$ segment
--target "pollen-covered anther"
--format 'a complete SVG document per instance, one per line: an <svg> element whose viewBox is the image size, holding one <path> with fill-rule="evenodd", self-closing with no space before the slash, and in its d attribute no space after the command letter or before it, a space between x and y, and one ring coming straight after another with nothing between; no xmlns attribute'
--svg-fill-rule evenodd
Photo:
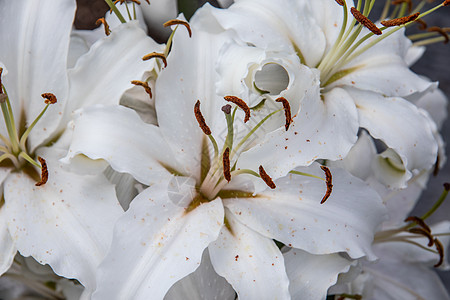
<svg viewBox="0 0 450 300"><path fill-rule="evenodd" d="M143 87L146 92L150 97L151 99L152 97L152 91L150 87L147 82L145 82L137 80L133 80L132 82L131 80L131 83L137 86L139 86Z"/></svg>
<svg viewBox="0 0 450 300"><path fill-rule="evenodd" d="M246 103L241 99L235 96L225 96L224 99L229 102L231 102L235 104L244 111L245 115L244 119L244 123L246 123L248 121L249 121L251 115L250 114L250 109Z"/></svg>
<svg viewBox="0 0 450 300"><path fill-rule="evenodd" d="M109 36L111 32L109 26L104 17L101 17L103 18L99 18L96 22L96 26L97 25L103 24L104 26L105 33L108 37Z"/></svg>
<svg viewBox="0 0 450 300"><path fill-rule="evenodd" d="M446 0L441 4L444 6L449 6L450 4L450 0Z"/></svg>
<svg viewBox="0 0 450 300"><path fill-rule="evenodd" d="M407 218L406 217L405 222L413 222L417 224L417 225L421 227L426 231L430 233L431 233L431 229L430 228L424 221L424 220L416 216L411 216Z"/></svg>
<svg viewBox="0 0 450 300"><path fill-rule="evenodd" d="M327 190L320 203L321 204L325 203L330 196L331 195L333 186L332 181L332 176L331 172L328 167L324 166L320 166L323 171L324 171L326 178L325 178Z"/></svg>
<svg viewBox="0 0 450 300"><path fill-rule="evenodd" d="M226 114L229 115L231 112L231 107L232 109L231 105L227 104L227 105L222 106L221 110Z"/></svg>
<svg viewBox="0 0 450 300"><path fill-rule="evenodd" d="M390 3L393 5L399 5L405 3L409 4L408 5L408 11L411 12L412 10L412 6L413 4L411 0L395 0Z"/></svg>
<svg viewBox="0 0 450 300"><path fill-rule="evenodd" d="M369 19L365 16L359 11L354 7L352 7L351 10L351 12L355 19L364 26L368 29L373 33L377 35L381 35L382 33L382 31Z"/></svg>
<svg viewBox="0 0 450 300"><path fill-rule="evenodd" d="M344 6L344 1L342 0L335 0L337 4L341 5L339 6Z"/></svg>
<svg viewBox="0 0 450 300"><path fill-rule="evenodd" d="M194 107L194 113L198 123L203 132L207 135L211 135L211 131L204 118L200 110L200 102L198 99Z"/></svg>
<svg viewBox="0 0 450 300"><path fill-rule="evenodd" d="M417 13L407 16L399 18L389 20L381 21L381 24L386 27L388 27L399 26L410 22L415 20L420 14L420 12L417 12Z"/></svg>
<svg viewBox="0 0 450 300"><path fill-rule="evenodd" d="M45 99L44 103L47 104L53 104L57 103L57 99L55 95L51 93L44 93L40 95Z"/></svg>
<svg viewBox="0 0 450 300"><path fill-rule="evenodd" d="M436 237L434 240L434 244L439 255L439 260L434 266L434 267L438 267L441 266L444 260L444 248L441 242Z"/></svg>
<svg viewBox="0 0 450 300"><path fill-rule="evenodd" d="M445 30L437 26L429 27L427 31L432 32L436 32L442 35L445 39L444 44L447 44L449 41L449 36Z"/></svg>
<svg viewBox="0 0 450 300"><path fill-rule="evenodd" d="M230 151L228 147L224 150L223 156L223 160L222 158L223 164L223 171L224 177L229 183L231 180L231 175L230 156Z"/></svg>
<svg viewBox="0 0 450 300"><path fill-rule="evenodd" d="M142 56L142 60L146 61L151 59L154 58L159 58L163 61L164 65L164 67L167 67L167 60L164 54L162 53L153 52L148 54L143 57Z"/></svg>
<svg viewBox="0 0 450 300"><path fill-rule="evenodd" d="M192 37L192 33L191 28L188 22L181 20L177 19L173 19L164 23L163 26L166 27L174 25L181 25L185 26L189 34L189 37Z"/></svg>
<svg viewBox="0 0 450 300"><path fill-rule="evenodd" d="M292 122L291 111L290 105L288 99L287 101L284 97L280 97L275 100L277 102L281 102L283 105L283 109L284 107L286 121L285 126L286 131L288 131L289 127Z"/></svg>
<svg viewBox="0 0 450 300"><path fill-rule="evenodd" d="M262 165L260 165L259 168L259 174L261 178L266 184L268 186L272 189L275 189L276 187L276 186L271 177L267 174Z"/></svg>
<svg viewBox="0 0 450 300"><path fill-rule="evenodd" d="M34 185L38 186L41 186L45 184L48 180L48 170L46 162L42 157L38 156L38 161L40 162L41 166L41 180Z"/></svg>

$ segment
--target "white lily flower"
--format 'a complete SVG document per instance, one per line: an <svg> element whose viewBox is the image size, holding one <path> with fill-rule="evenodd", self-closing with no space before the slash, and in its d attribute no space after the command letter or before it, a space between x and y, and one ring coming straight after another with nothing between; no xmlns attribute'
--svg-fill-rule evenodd
<svg viewBox="0 0 450 300"><path fill-rule="evenodd" d="M325 181L329 183L333 175L333 192L327 188L322 171L316 163L308 168L296 168L295 172L310 173L314 178L292 174L286 176L276 175L273 181L264 171L264 167L248 170L238 167L249 159L243 155L267 134L258 128L270 128L276 124L279 131L293 136L281 104L269 99L262 110L247 110L246 105L236 101L245 113L236 107L234 111L214 90L218 77L215 67L220 51L229 40L229 34L211 34L201 30L205 20L194 16L191 23L192 39L183 31L177 30L166 67L155 82L157 126L143 122L136 112L123 107L103 106L81 110L75 122L75 129L67 160L81 154L93 159L105 159L115 171L131 174L139 182L150 187L141 192L131 203L129 209L117 222L110 252L99 267L98 288L93 295L94 299L116 298L127 299L163 298L173 284L196 270L207 247L215 271L230 283L242 299L280 298L289 299L289 282L282 254L273 240L316 254L347 252L351 257L372 256L370 246L373 232L383 218L384 209L376 194L363 183L340 169L331 170ZM306 71L303 84L297 89L303 94L314 75ZM249 126L238 118L249 113L254 125ZM266 156L282 159L278 153L268 152ZM329 200L323 205L319 204L328 191ZM262 183L263 188L253 186L256 180Z"/></svg>
<svg viewBox="0 0 450 300"><path fill-rule="evenodd" d="M222 30L230 30L237 33L242 41L254 46L270 51L295 54L301 63L313 69L317 69L320 78L317 82L321 89L315 98L315 102L322 102L327 109L338 90L344 104L333 115L339 118L351 110L357 110L357 119L356 126L353 118L348 118L348 126L353 134L360 127L367 129L373 137L381 140L394 152L400 166L406 175L394 185L398 187L405 187L406 182L414 175L421 171L430 169L435 162L438 148L430 123L432 121L404 98L413 95L418 96L436 88L436 84L428 81L414 74L408 67L420 53L411 53L411 42L404 35L404 29L389 28L384 30L382 35L376 36L361 25L354 27L355 21L350 13L350 8L354 5L353 1L343 1L345 6L341 7L336 1L320 0L316 1L298 0L283 0L279 1L261 0L239 0L227 9L206 8L222 27ZM281 143L280 139L270 139L267 144ZM356 9L361 9L359 1ZM347 152L341 152L343 157Z"/></svg>
<svg viewBox="0 0 450 300"><path fill-rule="evenodd" d="M88 52L79 59L73 69L67 72L67 60L72 22L75 11L75 0L53 1L49 0L31 1L21 0L17 1L0 1L0 61L3 68L1 102L4 119L0 128L1 140L0 149L2 153L0 170L4 202L1 207L0 213L2 254L0 264L2 274L10 266L16 248L25 256L33 256L38 262L50 265L57 274L65 277L78 279L89 291L95 288L95 270L110 244L113 224L122 211L116 199L114 188L102 175L79 175L68 172L58 160L65 155L72 130L67 126L72 117L73 110L96 103L119 103L120 96L129 86L132 79L140 78L145 71L152 68L152 64L142 61L141 57L150 51L159 47L133 23L120 25L110 36L95 43ZM44 107L39 97L43 92L48 105Z"/></svg>

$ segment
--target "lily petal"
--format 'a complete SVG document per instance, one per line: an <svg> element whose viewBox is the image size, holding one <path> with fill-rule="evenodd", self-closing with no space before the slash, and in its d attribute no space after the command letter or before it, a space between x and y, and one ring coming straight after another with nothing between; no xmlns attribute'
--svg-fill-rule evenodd
<svg viewBox="0 0 450 300"><path fill-rule="evenodd" d="M5 180L5 207L8 218L8 228L21 254L25 256L32 256L42 264L48 263L57 274L69 278L76 278L88 289L95 289L95 270L106 253L112 238L113 224L123 211L115 197L114 187L102 176L82 176L67 172L62 167L52 155L51 151L46 151L40 154L46 157L49 173L48 183L36 188L34 180L22 173L13 173Z"/></svg>
<svg viewBox="0 0 450 300"><path fill-rule="evenodd" d="M4 205L0 209L0 277L4 273L9 269L13 262L14 257L17 252L17 250L14 242L8 229L7 222L7 218Z"/></svg>
<svg viewBox="0 0 450 300"><path fill-rule="evenodd" d="M290 249L284 256L287 273L290 281L289 289L292 299L297 299L320 300L325 299L329 288L337 282L337 278L340 273L347 272L352 264L352 260L346 259L338 254L320 255L314 255L299 249Z"/></svg>
<svg viewBox="0 0 450 300"><path fill-rule="evenodd" d="M314 254L327 254L339 252L347 252L353 259L366 255L370 258L374 257L371 249L371 245L375 231L384 218L385 209L377 193L359 179L352 176L342 169L331 169L333 188L331 194L324 204L320 204L326 191L326 183L319 179L298 175L291 174L275 181L276 189L272 190L267 189L249 198L234 198L224 199L224 204L237 218L242 223L265 236L279 241L290 247L298 248ZM319 169L319 165L315 164L307 168L298 168L294 170L324 178L323 171Z"/></svg>
<svg viewBox="0 0 450 300"><path fill-rule="evenodd" d="M203 251L209 243L216 239L223 224L224 215L222 201L219 199L203 204L188 213L184 208L175 205L169 197L166 184L155 184L142 192L133 200L128 211L119 219L115 226L113 242L106 258L99 267L98 288L93 295L93 299L162 299L172 285L182 278L193 272L200 264Z"/></svg>
<svg viewBox="0 0 450 300"><path fill-rule="evenodd" d="M232 214L228 212L226 214L227 225L222 228L219 238L208 246L212 263L217 273L227 279L236 291L240 299L290 299L288 287L289 281L286 273L282 254L274 242L238 222Z"/></svg>

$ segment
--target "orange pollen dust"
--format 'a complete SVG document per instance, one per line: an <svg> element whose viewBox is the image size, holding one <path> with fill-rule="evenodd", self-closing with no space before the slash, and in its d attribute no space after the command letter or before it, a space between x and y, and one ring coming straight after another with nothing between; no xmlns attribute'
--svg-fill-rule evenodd
<svg viewBox="0 0 450 300"><path fill-rule="evenodd" d="M151 99L152 97L152 91L150 87L147 82L145 82L137 80L133 80L132 82L131 80L131 83L137 86L140 86L144 88L146 92L150 97Z"/></svg>
<svg viewBox="0 0 450 300"><path fill-rule="evenodd" d="M229 154L230 156L230 151L228 147L224 150L222 162L223 162L223 171L224 177L229 183L231 180L231 174L230 163L230 159Z"/></svg>
<svg viewBox="0 0 450 300"><path fill-rule="evenodd" d="M194 107L194 113L198 123L203 132L207 135L211 135L211 131L204 118L200 110L200 102L198 99Z"/></svg>
<svg viewBox="0 0 450 300"><path fill-rule="evenodd" d="M439 27L435 26L428 28L428 31L431 32L436 32L442 35L445 39L444 44L447 44L449 41L449 37L446 31L443 29Z"/></svg>
<svg viewBox="0 0 450 300"><path fill-rule="evenodd" d="M290 105L288 99L287 101L284 97L280 97L275 100L277 102L282 102L285 113L286 122L285 124L285 128L287 132L289 128L289 127L292 122L291 111Z"/></svg>
<svg viewBox="0 0 450 300"><path fill-rule="evenodd" d="M326 184L327 188L326 192L321 201L320 204L324 204L330 196L331 195L333 186L332 181L332 176L331 172L328 167L324 166L320 166L323 171L324 171L326 178Z"/></svg>
<svg viewBox="0 0 450 300"><path fill-rule="evenodd" d="M381 35L382 33L382 31L369 19L365 16L359 11L356 8L352 7L351 10L351 12L355 19L364 26L376 35Z"/></svg>
<svg viewBox="0 0 450 300"><path fill-rule="evenodd" d="M185 26L189 34L189 37L192 37L192 33L191 28L188 22L181 20L176 19L172 19L164 23L163 26L166 27L174 25L181 25Z"/></svg>
<svg viewBox="0 0 450 300"><path fill-rule="evenodd" d="M159 58L163 61L164 65L164 67L167 67L167 60L164 54L162 53L153 52L148 54L143 57L142 56L142 60L146 61L151 59L154 58Z"/></svg>
<svg viewBox="0 0 450 300"><path fill-rule="evenodd" d="M231 102L235 104L244 111L245 115L244 119L244 123L246 123L248 121L249 121L251 115L250 113L250 109L246 103L241 99L235 96L225 96L224 99L229 102Z"/></svg>
<svg viewBox="0 0 450 300"><path fill-rule="evenodd" d="M102 17L97 20L95 24L98 25L103 24L104 26L105 33L108 37L109 36L111 32L109 26L104 17Z"/></svg>
<svg viewBox="0 0 450 300"><path fill-rule="evenodd" d="M399 18L389 20L381 21L381 24L386 27L400 26L401 25L408 23L417 19L417 18L420 14L420 12L417 12L417 13L407 16Z"/></svg>
<svg viewBox="0 0 450 300"><path fill-rule="evenodd" d="M260 165L259 168L259 174L260 176L267 185L268 186L272 189L275 189L276 187L276 186L271 177L267 174L262 165Z"/></svg>
<svg viewBox="0 0 450 300"><path fill-rule="evenodd" d="M43 157L38 156L38 159L41 165L41 180L35 184L37 186L41 186L45 184L48 180L48 175L49 177L47 165L45 159L41 158Z"/></svg>
<svg viewBox="0 0 450 300"><path fill-rule="evenodd" d="M55 95L51 93L43 93L41 96L45 99L44 103L47 104L53 104L57 103L57 99Z"/></svg>

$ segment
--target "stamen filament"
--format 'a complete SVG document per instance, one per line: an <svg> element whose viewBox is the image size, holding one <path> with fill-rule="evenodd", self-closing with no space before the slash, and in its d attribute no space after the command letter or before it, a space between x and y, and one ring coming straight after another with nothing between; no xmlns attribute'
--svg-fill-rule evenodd
<svg viewBox="0 0 450 300"><path fill-rule="evenodd" d="M18 156L23 158L33 165L39 168L41 168L41 165L40 165L34 160L26 153L23 150Z"/></svg>
<svg viewBox="0 0 450 300"><path fill-rule="evenodd" d="M120 12L117 8L113 3L112 0L105 0L105 1L113 12L114 12L120 21L122 23L126 23L126 21L122 14Z"/></svg>
<svg viewBox="0 0 450 300"><path fill-rule="evenodd" d="M442 204L446 198L449 192L450 188L450 183L445 183L444 186L444 190L437 201L429 211L424 214L421 218L423 220L424 220L431 216Z"/></svg>
<svg viewBox="0 0 450 300"><path fill-rule="evenodd" d="M17 153L19 152L19 148L18 137L15 125L14 117L12 113L12 109L10 109L9 100L8 96L7 98L6 96L6 101L1 103L0 104L2 110L5 123L10 139L12 151L13 153Z"/></svg>
<svg viewBox="0 0 450 300"><path fill-rule="evenodd" d="M19 166L19 162L18 162L16 157L10 153L8 152L6 152L0 156L0 162L1 162L6 159L10 159L13 162L14 166L18 168Z"/></svg>
<svg viewBox="0 0 450 300"><path fill-rule="evenodd" d="M21 138L20 137L20 142L19 142L21 150L22 149L26 149L25 143L26 143L27 138L32 130L36 124L41 118L45 113L48 108L50 104L49 102L44 108L34 121L33 121L23 134Z"/></svg>
<svg viewBox="0 0 450 300"><path fill-rule="evenodd" d="M416 42L413 43L413 46L425 46L431 44L437 43L444 42L447 40L445 37L441 36L440 37L432 38Z"/></svg>
<svg viewBox="0 0 450 300"><path fill-rule="evenodd" d="M317 179L319 179L325 181L325 179L321 177L311 174L297 171L292 170L292 171L289 172L289 173L297 175L305 176L310 177Z"/></svg>

